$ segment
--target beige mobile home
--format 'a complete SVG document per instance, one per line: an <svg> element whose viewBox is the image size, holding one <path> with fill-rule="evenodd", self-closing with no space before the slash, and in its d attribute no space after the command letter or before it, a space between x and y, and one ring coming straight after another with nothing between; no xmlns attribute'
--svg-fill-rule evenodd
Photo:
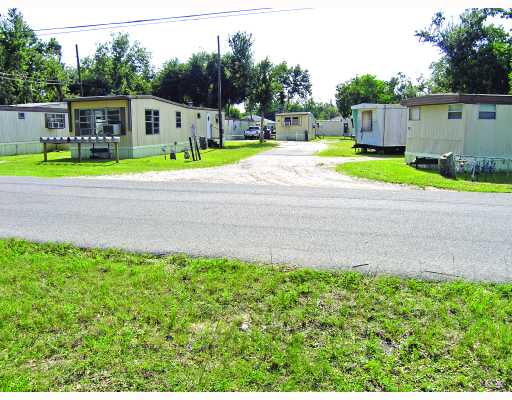
<svg viewBox="0 0 512 400"><path fill-rule="evenodd" d="M408 107L408 129L406 154L406 163L412 163L419 159L437 159L444 153L453 152L457 158L472 160L489 160L495 163L496 169L511 169L512 165L512 96L508 95L480 94L438 94L409 99L402 103Z"/></svg>
<svg viewBox="0 0 512 400"><path fill-rule="evenodd" d="M286 113L280 113L276 114L276 140L308 141L315 139L317 126L316 121L312 113L308 112L290 112Z"/></svg>
<svg viewBox="0 0 512 400"><path fill-rule="evenodd" d="M219 135L219 123L217 110L186 105L149 95L124 95L120 96L103 96L75 98L67 100L70 119L70 133L74 136L104 136L113 135L120 136L119 158L138 158L161 154L163 145L168 148L176 143L178 152L188 146L188 138L192 135L218 141ZM91 157L92 152L88 149L82 146L83 158ZM73 157L77 157L77 150L72 148Z"/></svg>
<svg viewBox="0 0 512 400"><path fill-rule="evenodd" d="M363 103L351 107L354 126L355 144L355 148L383 150L390 149L402 152L405 151L407 130L407 108L399 104L379 104Z"/></svg>
<svg viewBox="0 0 512 400"><path fill-rule="evenodd" d="M68 136L68 120L67 116L66 103L34 103L28 104L0 106L0 156L21 154L38 153L42 152L43 147L39 140L41 136ZM62 144L59 148L63 148Z"/></svg>

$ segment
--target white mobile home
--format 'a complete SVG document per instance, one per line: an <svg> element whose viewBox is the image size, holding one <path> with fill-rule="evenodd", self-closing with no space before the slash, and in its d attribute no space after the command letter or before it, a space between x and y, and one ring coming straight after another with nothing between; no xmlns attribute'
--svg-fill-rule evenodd
<svg viewBox="0 0 512 400"><path fill-rule="evenodd" d="M317 127L316 121L312 113L308 112L289 112L285 113L280 113L276 114L276 140L307 141L315 139Z"/></svg>
<svg viewBox="0 0 512 400"><path fill-rule="evenodd" d="M363 103L351 107L353 120L356 148L381 150L392 149L399 151L404 151L406 146L407 126L407 108L399 104L377 104Z"/></svg>
<svg viewBox="0 0 512 400"><path fill-rule="evenodd" d="M512 170L512 95L478 94L437 94L408 99L402 103L408 107L408 124L407 147L405 155L407 163L412 163L420 159L438 159L444 153L453 152L457 158L476 161L490 161L495 164L496 169Z"/></svg>
<svg viewBox="0 0 512 400"><path fill-rule="evenodd" d="M117 95L115 96L100 96L76 98L67 100L70 119L70 133L74 136L102 136L115 135L120 137L119 154L120 158L137 158L161 154L163 145L168 148L176 143L177 151L181 151L188 146L188 140L190 136L202 137L212 140L219 141L219 122L217 110L203 107L195 107L178 103L150 95ZM83 146L83 159L91 156L92 150ZM72 146L72 157L77 157L79 152Z"/></svg>
<svg viewBox="0 0 512 400"><path fill-rule="evenodd" d="M317 134L324 136L352 136L352 122L350 118L337 117L329 120L317 120Z"/></svg>
<svg viewBox="0 0 512 400"><path fill-rule="evenodd" d="M39 140L40 136L64 136L68 135L68 121L66 103L35 103L31 104L11 105L0 106L0 156L21 154L38 153L42 152L43 147Z"/></svg>

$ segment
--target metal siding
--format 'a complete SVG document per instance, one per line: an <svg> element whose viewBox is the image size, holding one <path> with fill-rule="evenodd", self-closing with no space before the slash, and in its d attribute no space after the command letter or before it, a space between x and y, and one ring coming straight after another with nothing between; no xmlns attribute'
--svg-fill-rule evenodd
<svg viewBox="0 0 512 400"><path fill-rule="evenodd" d="M457 154L461 154L463 150L465 130L465 121L468 117L467 112L463 112L463 116L461 120L448 120L448 104L436 105L420 106L420 121L407 121L408 132L407 133L407 153L438 156L448 152L453 152Z"/></svg>

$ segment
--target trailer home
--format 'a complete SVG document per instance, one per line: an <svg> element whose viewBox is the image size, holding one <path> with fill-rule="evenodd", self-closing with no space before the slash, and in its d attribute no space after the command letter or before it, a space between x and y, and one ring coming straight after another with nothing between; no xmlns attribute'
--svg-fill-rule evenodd
<svg viewBox="0 0 512 400"><path fill-rule="evenodd" d="M312 113L308 112L290 112L286 113L280 113L276 114L276 140L293 141L307 141L315 139L316 135L317 125L316 121Z"/></svg>
<svg viewBox="0 0 512 400"><path fill-rule="evenodd" d="M66 103L31 103L33 104L5 105L0 106L0 156L35 153L42 153L43 147L39 140L40 136L63 136L68 135L68 118L67 114ZM53 144L50 149L55 148ZM63 148L62 144L59 148Z"/></svg>
<svg viewBox="0 0 512 400"><path fill-rule="evenodd" d="M74 98L67 100L70 123L69 128L70 134L74 136L107 136L112 135L120 137L119 150L119 158L138 158L162 154L163 145L168 149L172 146L176 146L176 151L181 151L188 146L188 140L189 136L204 137L211 141L219 141L219 122L217 110L209 108L197 107L178 103L150 95L121 95L119 96L102 96ZM87 147L82 147L82 158L89 158L94 152L92 144ZM72 145L72 154L76 159L78 155L77 147ZM102 145L110 151L109 143Z"/></svg>
<svg viewBox="0 0 512 400"><path fill-rule="evenodd" d="M366 149L404 151L406 146L407 126L407 108L399 104L377 104L363 103L351 107L354 128L355 142L355 148Z"/></svg>
<svg viewBox="0 0 512 400"><path fill-rule="evenodd" d="M405 155L407 164L414 163L420 159L438 160L442 154L452 152L459 160L494 164L496 170L512 170L512 95L482 94L437 94L413 98L406 100L402 104L408 107L408 122L407 147Z"/></svg>

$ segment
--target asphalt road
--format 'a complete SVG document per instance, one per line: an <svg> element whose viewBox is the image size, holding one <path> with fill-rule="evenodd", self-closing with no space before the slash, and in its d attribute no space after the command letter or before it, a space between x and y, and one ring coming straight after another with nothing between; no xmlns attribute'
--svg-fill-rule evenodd
<svg viewBox="0 0 512 400"><path fill-rule="evenodd" d="M432 278L462 277L475 280L504 281L512 280L512 196L508 195L412 190L407 191L322 188L169 182L163 183L68 179L45 179L14 177L0 177L0 237L20 237L37 241L71 242L80 246L110 247L159 253L184 252L195 255L230 257L258 261L327 268L347 268L366 272L385 273Z"/></svg>

